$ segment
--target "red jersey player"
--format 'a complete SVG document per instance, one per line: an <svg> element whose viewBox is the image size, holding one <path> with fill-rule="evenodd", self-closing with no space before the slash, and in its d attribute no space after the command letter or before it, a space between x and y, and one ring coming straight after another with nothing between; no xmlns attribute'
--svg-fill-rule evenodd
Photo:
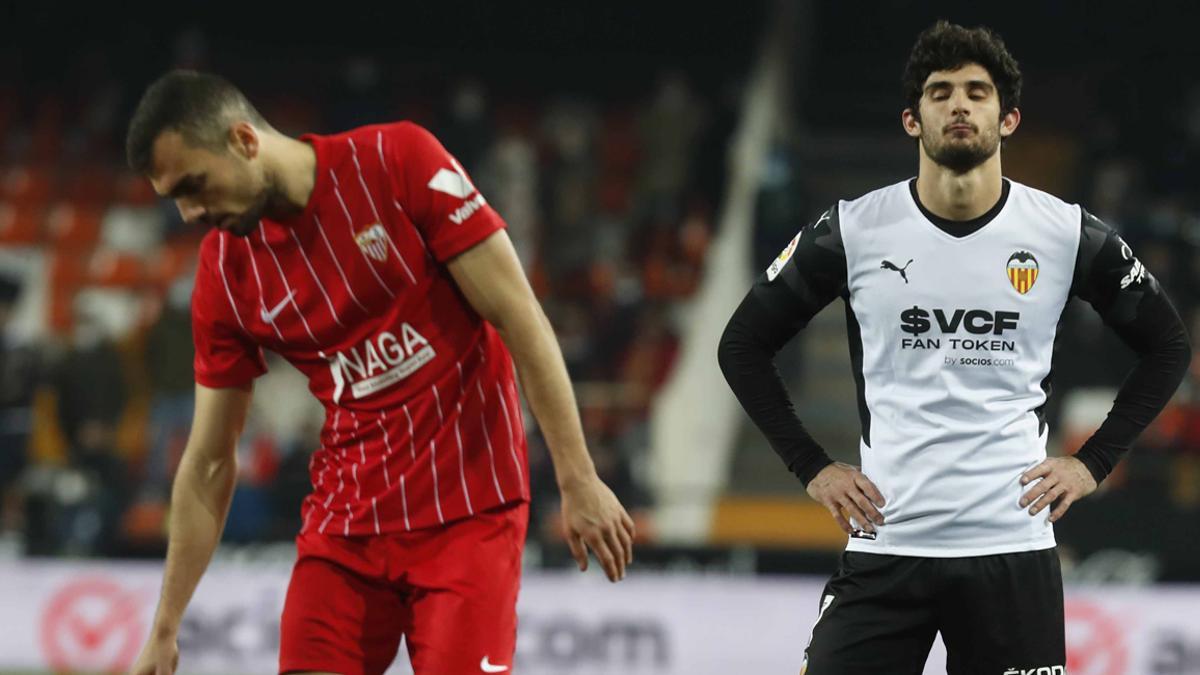
<svg viewBox="0 0 1200 675"><path fill-rule="evenodd" d="M510 671L515 644L517 594L529 496L526 450L513 364L552 454L570 549L583 570L589 547L614 582L632 559L633 522L613 494L598 478L584 442L570 385L553 332L528 284L500 219L455 160L430 133L413 123L382 124L329 136L287 137L273 130L235 87L217 76L175 70L148 87L133 117L126 144L130 165L149 178L158 194L173 198L186 222L212 227L203 239L192 305L197 390L194 423L174 485L163 587L150 638L132 671L138 675L173 673L178 657L176 637L182 614L218 542L235 482L235 444L246 416L253 380L265 370L261 349L273 349L309 377L309 389L327 410L318 448L309 463L313 492L303 501L297 557L282 616L280 672L383 673L394 658L403 635L416 673L496 673Z"/></svg>

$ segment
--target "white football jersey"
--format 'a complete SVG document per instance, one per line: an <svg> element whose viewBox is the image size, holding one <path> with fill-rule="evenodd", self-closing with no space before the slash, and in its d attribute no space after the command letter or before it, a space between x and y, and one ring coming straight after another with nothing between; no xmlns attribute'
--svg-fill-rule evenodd
<svg viewBox="0 0 1200 675"><path fill-rule="evenodd" d="M886 522L874 536L860 532L850 538L848 550L935 557L983 555L1050 548L1055 542L1047 508L1034 517L1018 503L1025 491L1019 476L1046 458L1046 429L1040 413L1046 399L1056 330L1071 289L1081 233L1081 208L1011 181L1005 198L987 223L967 236L955 237L930 221L906 181L837 205L837 219L845 255L852 359L859 379L863 432L860 446L863 472L877 485L888 503L882 510Z"/></svg>

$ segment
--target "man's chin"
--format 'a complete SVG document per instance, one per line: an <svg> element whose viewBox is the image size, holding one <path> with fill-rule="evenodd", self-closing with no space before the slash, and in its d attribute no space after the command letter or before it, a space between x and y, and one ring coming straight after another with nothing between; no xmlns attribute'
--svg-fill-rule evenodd
<svg viewBox="0 0 1200 675"><path fill-rule="evenodd" d="M984 151L978 148L958 146L960 147L943 148L938 152L930 154L930 158L937 164L956 173L966 173L986 162L994 153Z"/></svg>

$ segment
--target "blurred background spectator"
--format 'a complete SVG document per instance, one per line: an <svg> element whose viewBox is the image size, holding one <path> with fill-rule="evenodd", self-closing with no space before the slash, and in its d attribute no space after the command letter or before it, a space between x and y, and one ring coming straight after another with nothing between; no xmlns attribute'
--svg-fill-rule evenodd
<svg viewBox="0 0 1200 675"><path fill-rule="evenodd" d="M66 14L50 4L17 9L23 37L0 42L0 535L23 555L162 556L170 480L187 436L193 403L189 303L198 236L122 162L123 127L144 86L171 66L209 69L229 77L283 133L332 132L367 123L409 118L430 128L459 159L507 222L520 256L562 344L598 470L643 524L642 564L717 560L735 568L735 551L755 551L750 571L827 573L841 544L827 519L747 422L740 421L717 494L669 495L651 481L657 406L684 357L694 314L724 235L747 237L746 284L808 220L839 198L851 198L916 172L912 143L898 129L900 71L916 33L940 16L997 28L1022 64L1026 79L1023 125L1003 151L1007 175L1085 206L1118 229L1174 298L1196 336L1200 322L1200 79L1185 66L1199 61L1185 21L1122 5L1055 2L1008 13L953 4L796 2L743 2L736 7L546 6L529 12L481 3L464 12L422 7L356 9L320 25L247 7L245 21L201 13L186 21L148 14L130 22L92 9ZM1160 579L1199 579L1200 565L1190 545L1200 523L1200 364L1101 494L1080 504L1059 528L1063 550L1079 562L1111 546L1150 556ZM239 450L241 473L225 539L249 547L293 538L322 411L295 370L272 356ZM1086 306L1073 302L1064 316L1050 414L1054 452L1072 452L1101 420L1132 356ZM779 357L804 419L837 459L856 461L858 425L840 312L831 307ZM529 423L534 494L531 555L547 566L569 561L557 534L557 495L544 444ZM777 68L781 94L765 132L762 159L750 167L732 149L756 112L752 80L763 69ZM712 500L711 527L685 541L658 539L654 513L674 499ZM738 235L730 196L748 185L753 197L746 228ZM1184 528L1191 536L1165 537L1146 520ZM722 410L737 405L722 391L710 395ZM697 446L698 461L717 451Z"/></svg>

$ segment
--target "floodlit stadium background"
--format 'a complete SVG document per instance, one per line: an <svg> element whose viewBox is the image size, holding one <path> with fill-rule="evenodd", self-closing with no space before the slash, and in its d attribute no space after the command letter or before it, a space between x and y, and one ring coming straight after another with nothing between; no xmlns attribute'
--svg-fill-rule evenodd
<svg viewBox="0 0 1200 675"><path fill-rule="evenodd" d="M602 475L638 519L641 537L629 580L612 587L597 573L578 575L556 533L556 494L543 443L530 423L535 498L522 595L517 667L524 673L794 673L843 537L748 423L715 368L716 337L752 279L804 223L832 203L914 174L916 153L899 128L900 72L915 34L938 18L999 29L1024 70L1023 123L1003 152L1006 175L1088 207L1119 230L1171 294L1194 335L1200 334L1200 48L1193 32L1198 10L1181 4L1052 2L986 8L944 3L800 1L644 8L634 4L395 4L384 10L345 4L281 11L165 5L153 13L117 15L55 3L8 5L0 29L0 627L0 672L107 671L131 662L156 601L170 476L191 423L191 347L187 307L198 236L122 164L123 127L144 86L171 66L196 67L227 75L284 133L326 132L406 117L429 127L460 160L504 218L559 338L578 393L590 446ZM1177 396L1100 493L1075 506L1057 529L1068 587L1069 673L1090 675L1200 672L1200 373L1196 363ZM279 612L321 412L297 373L277 358L257 385L252 418L240 445L241 476L219 557L200 588L181 633L182 672L273 673ZM1132 356L1085 305L1073 303L1064 319L1050 412L1053 451L1071 453L1102 420ZM813 435L839 459L856 462L858 421L840 308L830 307L780 355L779 363Z"/></svg>

